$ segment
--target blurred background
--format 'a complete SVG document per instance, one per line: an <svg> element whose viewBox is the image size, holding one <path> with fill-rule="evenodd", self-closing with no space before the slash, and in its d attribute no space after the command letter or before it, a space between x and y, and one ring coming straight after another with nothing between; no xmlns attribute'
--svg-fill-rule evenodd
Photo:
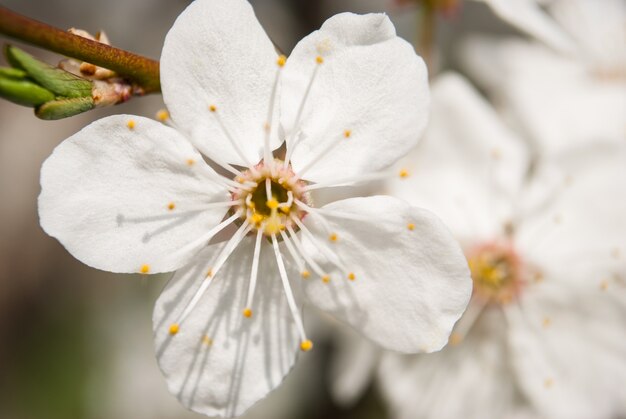
<svg viewBox="0 0 626 419"><path fill-rule="evenodd" d="M151 95L113 108L96 110L64 120L49 122L36 119L31 109L0 100L0 418L25 419L202 418L182 408L167 391L153 355L151 317L153 303L167 280L167 276L145 277L109 274L91 269L77 261L55 240L45 235L38 223L37 204L40 165L60 142L90 122L109 114L128 113L153 117L163 106L160 95ZM114 45L158 60L165 35L177 16L190 2L183 0L48 0L2 0L0 4L15 11L64 29L75 27L94 33L103 28ZM300 360L281 388L250 411L246 418L386 418L386 411L372 388L352 407L341 407L333 402L328 390L334 345L324 330L324 318L314 326L316 350ZM417 6L390 0L251 0L259 19L278 47L288 53L302 37L319 27L327 17L341 11L365 12L386 11L396 25L399 35L413 43L418 35L420 12ZM469 32L514 33L481 4L468 1L455 16L438 18L436 33L437 69L455 68L455 45ZM12 42L51 64L58 62L59 56L0 37L0 43Z"/></svg>

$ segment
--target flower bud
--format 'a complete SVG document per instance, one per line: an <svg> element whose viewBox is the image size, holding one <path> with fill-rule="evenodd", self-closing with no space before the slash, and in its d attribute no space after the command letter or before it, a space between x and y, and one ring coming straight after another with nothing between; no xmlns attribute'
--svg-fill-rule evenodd
<svg viewBox="0 0 626 419"><path fill-rule="evenodd" d="M11 46L5 46L5 55L13 68L0 68L0 96L15 103L35 108L35 115L41 119L54 120L69 117L99 107L110 106L127 101L133 94L133 87L124 79L117 77L111 77L100 81L95 77L87 77L82 73L89 72L94 76L102 75L113 72L93 66L93 71L87 71L88 63L80 63L74 60L66 60L65 63L75 63L78 70L76 74L40 61L18 48ZM84 68L81 73L79 66Z"/></svg>

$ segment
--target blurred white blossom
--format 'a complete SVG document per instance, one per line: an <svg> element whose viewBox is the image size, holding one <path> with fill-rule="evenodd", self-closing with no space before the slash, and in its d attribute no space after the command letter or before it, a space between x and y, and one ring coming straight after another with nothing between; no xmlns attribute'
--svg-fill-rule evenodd
<svg viewBox="0 0 626 419"><path fill-rule="evenodd" d="M533 35L540 41L531 41L516 37L497 38L484 35L471 36L460 45L463 67L476 82L487 91L509 120L528 136L540 155L547 158L560 151L595 142L614 142L623 143L626 139L626 55L626 3L621 0L548 0L543 8L535 0L498 1L499 6L494 8L500 16L520 29ZM533 30L539 21L547 24L560 41L556 41ZM529 14L528 10L533 10L533 20L521 19Z"/></svg>
<svg viewBox="0 0 626 419"><path fill-rule="evenodd" d="M461 76L448 74L440 77L433 85L432 119L424 139L404 163L413 173L407 181L389 184L392 193L439 214L462 244L472 270L474 293L468 309L456 326L448 346L436 354L406 356L360 347L361 371L378 366L379 388L390 406L393 417L400 419L503 419L510 418L579 419L612 419L626 413L626 396L621 387L626 378L626 263L626 150L623 145L605 144L565 153L548 165L531 166L525 144L502 123L489 105ZM334 387L344 399L356 396L345 389L362 389L367 375L354 372L355 365L347 364ZM355 354L355 345L364 345L353 340L343 349Z"/></svg>

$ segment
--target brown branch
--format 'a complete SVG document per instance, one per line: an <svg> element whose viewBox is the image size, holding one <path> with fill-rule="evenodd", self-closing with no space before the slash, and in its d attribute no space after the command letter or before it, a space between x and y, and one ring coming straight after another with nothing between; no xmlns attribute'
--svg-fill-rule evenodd
<svg viewBox="0 0 626 419"><path fill-rule="evenodd" d="M16 13L0 5L0 33L29 43L54 52L112 70L136 83L144 93L160 92L159 62L129 52L78 36Z"/></svg>

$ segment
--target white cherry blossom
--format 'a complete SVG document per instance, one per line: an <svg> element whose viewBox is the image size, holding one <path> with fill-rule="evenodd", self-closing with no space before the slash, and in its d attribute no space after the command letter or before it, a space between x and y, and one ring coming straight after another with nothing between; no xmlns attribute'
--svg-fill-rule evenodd
<svg viewBox="0 0 626 419"><path fill-rule="evenodd" d="M357 15L345 13L334 16L296 46L288 59L278 55L247 2L196 0L179 17L166 38L161 59L162 90L171 118L166 125L139 116L119 115L96 121L60 144L43 166L39 207L42 227L80 260L93 267L114 272L150 274L178 270L157 301L153 316L156 354L170 391L188 408L207 415L230 417L239 415L277 386L292 366L299 351L309 351L313 345L306 335L301 313L304 298L384 347L407 353L436 351L446 344L451 329L464 310L471 293L471 281L462 250L444 225L432 214L391 197L351 198L315 208L315 190L405 174L388 168L417 142L426 123L429 103L426 68L409 44L396 36L394 26L384 14Z"/></svg>

